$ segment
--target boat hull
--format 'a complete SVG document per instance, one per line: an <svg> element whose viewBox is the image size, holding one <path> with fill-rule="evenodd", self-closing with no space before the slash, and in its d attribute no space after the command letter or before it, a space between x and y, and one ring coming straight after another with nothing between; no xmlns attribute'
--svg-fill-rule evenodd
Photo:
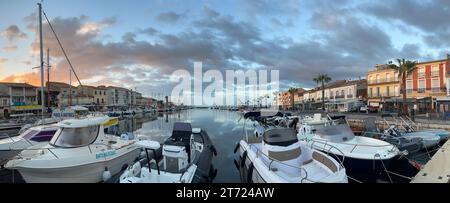
<svg viewBox="0 0 450 203"><path fill-rule="evenodd" d="M378 178L386 173L384 169L388 169L392 162L393 162L394 158L388 159L361 159L349 157L345 157L343 163L343 164L346 169L347 174L350 178L356 179L363 182L375 182ZM333 158L337 160L341 160L344 158L340 155L334 154Z"/></svg>
<svg viewBox="0 0 450 203"><path fill-rule="evenodd" d="M22 176L27 183L96 183L102 181L102 175L106 166L113 176L119 173L124 166L133 164L134 159L140 155L140 149L134 149L134 150L127 152L113 158L106 160L85 164L67 167L51 168L42 168L20 167L15 168Z"/></svg>
<svg viewBox="0 0 450 203"><path fill-rule="evenodd" d="M240 173L241 182L244 183L288 183L283 179L273 175L269 170L265 170L264 167L268 167L260 161L259 161L256 154L252 151L247 143L241 141L239 145L239 162L236 166ZM322 179L323 183L348 183L347 176L345 170L336 173L326 179ZM298 180L298 183L314 183L309 180L305 179L306 180ZM251 161L254 160L254 162Z"/></svg>
<svg viewBox="0 0 450 203"><path fill-rule="evenodd" d="M0 150L0 166L1 166L5 164L11 159L20 153L23 150Z"/></svg>

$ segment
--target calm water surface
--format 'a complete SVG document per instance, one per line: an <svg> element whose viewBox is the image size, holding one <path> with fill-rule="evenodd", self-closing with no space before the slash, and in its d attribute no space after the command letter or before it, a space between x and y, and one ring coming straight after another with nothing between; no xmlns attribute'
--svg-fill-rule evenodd
<svg viewBox="0 0 450 203"><path fill-rule="evenodd" d="M217 150L218 156L213 158L213 165L218 171L217 176L214 181L222 183L231 182L240 182L239 173L232 160L239 157L233 153L235 145L241 138L243 134L243 120L239 120L241 116L237 112L233 112L221 110L201 109L193 109L189 110L185 110L168 114L160 114L156 117L136 117L122 120L119 125L120 131L124 132L133 130L137 134L145 135L156 141L163 142L171 135L172 129L175 122L190 122L193 128L199 127L206 130Z"/></svg>

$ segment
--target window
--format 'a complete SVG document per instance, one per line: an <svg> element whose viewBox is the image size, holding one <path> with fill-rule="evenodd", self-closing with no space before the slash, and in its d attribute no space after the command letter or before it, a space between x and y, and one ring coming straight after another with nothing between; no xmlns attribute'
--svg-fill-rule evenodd
<svg viewBox="0 0 450 203"><path fill-rule="evenodd" d="M412 80L407 80L406 83L406 89L411 90L413 89L413 84Z"/></svg>
<svg viewBox="0 0 450 203"><path fill-rule="evenodd" d="M345 91L343 90L341 90L341 95L344 96L345 95Z"/></svg>
<svg viewBox="0 0 450 203"><path fill-rule="evenodd" d="M386 86L386 96L390 96L390 87L388 86Z"/></svg>
<svg viewBox="0 0 450 203"><path fill-rule="evenodd" d="M339 95L339 91L336 91L336 97L340 96Z"/></svg>
<svg viewBox="0 0 450 203"><path fill-rule="evenodd" d="M440 92L440 85L439 78L433 78L431 82L431 88L432 92Z"/></svg>
<svg viewBox="0 0 450 203"><path fill-rule="evenodd" d="M400 86L396 85L394 87L394 96L399 96L399 87Z"/></svg>
<svg viewBox="0 0 450 203"><path fill-rule="evenodd" d="M45 130L47 131L42 131L32 137L31 138L30 140L38 142L49 141L53 136L56 132L56 130Z"/></svg>
<svg viewBox="0 0 450 203"><path fill-rule="evenodd" d="M94 94L97 95L97 91L94 91Z"/></svg>
<svg viewBox="0 0 450 203"><path fill-rule="evenodd" d="M390 74L391 73L386 73L386 82L390 82L391 81Z"/></svg>
<svg viewBox="0 0 450 203"><path fill-rule="evenodd" d="M425 76L425 67L420 67L418 70L418 77L420 78L424 78Z"/></svg>
<svg viewBox="0 0 450 203"><path fill-rule="evenodd" d="M431 69L431 77L439 77L439 66L432 66Z"/></svg>
<svg viewBox="0 0 450 203"><path fill-rule="evenodd" d="M50 142L52 145L60 147L79 147L88 145L94 142L98 134L99 128L99 126L87 126L89 127L75 128L62 128L62 129L59 134L55 135Z"/></svg>
<svg viewBox="0 0 450 203"><path fill-rule="evenodd" d="M380 81L380 75L377 74L376 77L376 83L379 83Z"/></svg>
<svg viewBox="0 0 450 203"><path fill-rule="evenodd" d="M413 77L413 73L411 73L407 75L406 78L410 80L414 79L413 78L412 75Z"/></svg>
<svg viewBox="0 0 450 203"><path fill-rule="evenodd" d="M419 81L418 79L418 93L424 93L426 88L425 80L424 79L420 79Z"/></svg>
<svg viewBox="0 0 450 203"><path fill-rule="evenodd" d="M379 97L380 95L380 87L377 87L376 90L376 96Z"/></svg>

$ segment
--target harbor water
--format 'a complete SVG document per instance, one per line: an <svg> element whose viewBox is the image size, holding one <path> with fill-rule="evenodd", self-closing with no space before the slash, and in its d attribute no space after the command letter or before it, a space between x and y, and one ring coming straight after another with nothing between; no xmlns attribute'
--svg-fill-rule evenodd
<svg viewBox="0 0 450 203"><path fill-rule="evenodd" d="M161 113L146 115L138 115L121 118L119 124L115 129L111 129L110 133L119 135L125 132L134 132L135 136L146 136L153 140L163 143L171 134L175 122L190 122L193 128L202 128L207 132L216 148L218 156L213 158L213 165L217 170L217 175L213 182L222 183L236 183L241 182L239 172L236 168L234 163L234 159L239 159L238 155L233 153L234 148L244 134L244 120L239 112L224 110L202 109L190 109L166 113ZM0 182L23 182L20 178L18 172L13 173L10 171L0 170ZM412 167L404 160L402 165L394 165L395 168L390 170L395 171L407 169L404 167ZM399 179L394 182L407 182L410 180L403 180ZM251 126L246 128L249 132L253 130ZM408 176L414 175L415 173L408 172Z"/></svg>

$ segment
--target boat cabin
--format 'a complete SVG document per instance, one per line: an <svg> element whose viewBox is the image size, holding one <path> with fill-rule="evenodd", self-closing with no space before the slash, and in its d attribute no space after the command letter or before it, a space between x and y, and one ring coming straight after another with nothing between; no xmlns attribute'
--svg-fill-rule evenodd
<svg viewBox="0 0 450 203"><path fill-rule="evenodd" d="M101 117L93 117L82 119L70 119L59 122L57 125L59 129L50 141L50 145L55 147L66 148L73 148L86 146L94 143L95 142L101 143L102 142L109 142L106 144L114 144L115 141L107 141L105 136L104 129L114 125L118 124L118 118L111 118L107 116L103 116Z"/></svg>

